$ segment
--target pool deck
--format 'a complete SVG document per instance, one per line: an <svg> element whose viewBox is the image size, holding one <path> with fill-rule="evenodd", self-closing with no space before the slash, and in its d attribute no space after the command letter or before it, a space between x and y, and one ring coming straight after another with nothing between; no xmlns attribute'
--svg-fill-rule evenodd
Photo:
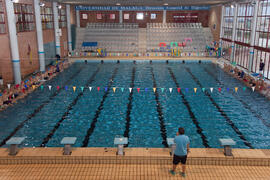
<svg viewBox="0 0 270 180"><path fill-rule="evenodd" d="M73 148L72 155L63 155L63 148L58 148L22 148L16 156L8 156L8 148L0 148L0 179L66 179L129 179L177 179L181 178L180 174L173 176L167 172L171 167L172 159L167 148L125 148L125 156L116 156L117 148ZM188 158L187 179L270 179L270 149L232 149L233 156L229 157L224 156L223 149L218 149L192 148ZM178 171L181 169L179 165Z"/></svg>
<svg viewBox="0 0 270 180"><path fill-rule="evenodd" d="M59 163L70 164L93 163L99 162L102 163L127 163L152 164L161 163L170 164L172 159L169 148L125 148L125 156L120 156L116 155L117 148L73 148L72 155L63 155L63 148L60 147L56 148L22 148L16 156L8 156L8 148L0 148L0 164L36 164L51 163L55 164ZM233 149L232 152L233 156L224 156L222 148L218 149L212 148L192 148L188 156L188 163L192 165L230 165L261 166L270 166L270 149Z"/></svg>
<svg viewBox="0 0 270 180"><path fill-rule="evenodd" d="M217 166L207 165L203 166L197 165L187 165L186 178L182 178L178 173L180 170L180 166L177 170L177 174L174 176L168 172L172 165L164 165L160 164L152 165L122 164L39 164L29 165L25 165L0 165L0 179L3 180L177 180L181 179L192 180L263 180L269 180L270 176L270 167L254 166Z"/></svg>
<svg viewBox="0 0 270 180"><path fill-rule="evenodd" d="M138 57L120 56L102 57L85 57L81 56L83 57L69 57L69 61L73 62L77 60L192 60L205 60L210 61L208 60L215 61L217 60L217 58L209 57L168 57L156 56L158 57L150 56L142 56Z"/></svg>

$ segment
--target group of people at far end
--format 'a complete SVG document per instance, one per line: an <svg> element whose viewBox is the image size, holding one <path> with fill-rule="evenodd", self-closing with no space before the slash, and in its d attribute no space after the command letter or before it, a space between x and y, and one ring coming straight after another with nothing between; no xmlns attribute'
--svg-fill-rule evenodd
<svg viewBox="0 0 270 180"><path fill-rule="evenodd" d="M39 72L35 74L30 75L30 77L26 78L19 84L11 85L8 87L1 89L0 90L0 111L13 104L17 102L17 100L24 98L26 96L46 81L51 79L57 75L57 74L65 69L69 66L69 62L66 60L61 60L60 56L56 54L56 60L47 67L45 72Z"/></svg>
<svg viewBox="0 0 270 180"><path fill-rule="evenodd" d="M234 66L230 64L224 64L224 71L227 72L232 75L239 80L243 82L246 86L250 87L254 87L255 89L256 90L267 96L270 96L270 87L268 83L265 80L263 73L265 65L263 61L261 60L260 59L259 72L260 73L255 73L251 74L247 73L236 66Z"/></svg>

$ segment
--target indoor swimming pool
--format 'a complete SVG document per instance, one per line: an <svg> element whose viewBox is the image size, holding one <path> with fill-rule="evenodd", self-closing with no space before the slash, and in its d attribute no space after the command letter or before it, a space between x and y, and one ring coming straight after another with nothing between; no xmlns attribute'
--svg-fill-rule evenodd
<svg viewBox="0 0 270 180"><path fill-rule="evenodd" d="M0 113L0 145L4 147L6 141L12 137L27 137L21 146L30 147L59 147L62 137L77 137L75 147L114 147L114 136L124 136L129 138L128 147L167 147L166 138L174 137L179 126L184 127L191 141L191 148L220 148L219 139L229 137L236 141L236 148L256 148L269 149L270 137L270 101L250 88L246 87L239 81L227 74L215 64L211 62L186 61L185 63L174 61L154 61L150 63L146 60L134 62L121 60L119 64L114 61L106 61L102 64L98 61L92 61L87 63L81 62L73 63L70 67L53 79L43 84L43 88L38 88L24 99ZM239 88L237 93L235 87ZM52 87L50 91L48 86Z"/></svg>

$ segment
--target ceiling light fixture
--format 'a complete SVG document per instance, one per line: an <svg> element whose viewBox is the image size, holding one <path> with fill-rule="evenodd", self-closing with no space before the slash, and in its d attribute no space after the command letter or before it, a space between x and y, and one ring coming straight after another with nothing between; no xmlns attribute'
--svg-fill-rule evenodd
<svg viewBox="0 0 270 180"><path fill-rule="evenodd" d="M60 5L57 6L59 10L60 9L63 7Z"/></svg>
<svg viewBox="0 0 270 180"><path fill-rule="evenodd" d="M255 6L256 5L256 1L251 1L250 5L251 3L251 6Z"/></svg>
<svg viewBox="0 0 270 180"><path fill-rule="evenodd" d="M167 6L168 6L168 3L165 3L162 5Z"/></svg>
<svg viewBox="0 0 270 180"><path fill-rule="evenodd" d="M234 6L235 5L231 4L231 8L234 8Z"/></svg>
<svg viewBox="0 0 270 180"><path fill-rule="evenodd" d="M39 6L44 7L45 5L45 3L41 2L40 1Z"/></svg>
<svg viewBox="0 0 270 180"><path fill-rule="evenodd" d="M120 3L116 3L117 7L118 6L122 5Z"/></svg>

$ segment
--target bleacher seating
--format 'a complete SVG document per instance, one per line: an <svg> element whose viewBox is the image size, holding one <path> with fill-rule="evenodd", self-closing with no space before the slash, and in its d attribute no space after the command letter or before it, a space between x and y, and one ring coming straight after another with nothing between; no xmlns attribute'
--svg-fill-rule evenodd
<svg viewBox="0 0 270 180"><path fill-rule="evenodd" d="M89 23L86 28L77 28L76 50L77 54L81 52L89 52L94 51L98 48L105 49L108 53L112 52L121 53L135 53L158 52L171 52L169 46L170 46L172 42L180 43L184 43L184 47L178 47L175 49L180 49L181 52L198 53L205 52L205 47L212 42L212 34L209 28L203 28L201 24L202 23L148 23L147 28L139 29L138 24L130 23ZM165 43L168 47L160 48L160 43Z"/></svg>
<svg viewBox="0 0 270 180"><path fill-rule="evenodd" d="M204 31L202 27L201 23L168 23L164 24L160 23L150 23L148 24L147 25L147 52L156 51L160 51L160 43L165 43L166 45L170 45L172 41L173 42L181 43L185 42L185 46L183 47L179 47L177 48L181 50L181 52L203 52L205 51L205 47L208 42ZM165 47L166 48L161 48L165 51L170 51L169 49ZM186 41L186 39L192 39L192 41Z"/></svg>
<svg viewBox="0 0 270 180"><path fill-rule="evenodd" d="M124 23L126 24L112 23L89 23L85 29L82 42L78 42L77 45L76 49L81 49L84 51L89 51L94 50L98 48L106 49L106 52L137 52L138 50L138 24L130 24ZM81 45L85 42L97 42L97 46L83 46Z"/></svg>

